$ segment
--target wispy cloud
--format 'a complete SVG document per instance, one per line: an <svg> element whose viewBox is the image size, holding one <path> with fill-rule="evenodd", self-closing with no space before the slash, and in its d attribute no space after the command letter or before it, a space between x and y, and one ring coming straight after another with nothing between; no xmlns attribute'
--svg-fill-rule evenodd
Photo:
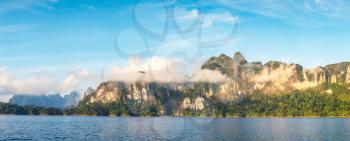
<svg viewBox="0 0 350 141"><path fill-rule="evenodd" d="M225 12L219 11L221 12L215 11L207 13L200 13L199 10L195 9L191 9L179 8L175 11L174 16L175 14L175 19L180 26L188 26L194 23L199 21L201 25L202 28L209 28L213 26L213 25L217 23L228 24L235 24L239 20L238 16L233 15L227 11Z"/></svg>
<svg viewBox="0 0 350 141"><path fill-rule="evenodd" d="M223 75L218 71L206 70L201 70L197 64L185 64L189 62L183 62L178 59L172 59L155 56L142 62L136 58L130 58L128 66L123 66L113 65L105 72L107 72L106 76L108 76L109 80L120 81L133 82L138 81L142 81L173 82L220 82L224 81L228 78ZM185 68L189 68L189 65L194 66L198 66L198 68L194 67L187 71Z"/></svg>
<svg viewBox="0 0 350 141"><path fill-rule="evenodd" d="M27 25L0 25L0 33L12 33L19 32L31 29L31 26Z"/></svg>
<svg viewBox="0 0 350 141"><path fill-rule="evenodd" d="M225 7L229 7L238 10L253 13L267 17L278 18L290 23L302 25L308 25L313 24L314 26L331 23L337 20L350 22L350 17L348 13L350 13L350 9L348 8L350 5L350 1L344 0L311 0L291 1L269 0L237 0L233 1L225 0L221 0L217 2Z"/></svg>
<svg viewBox="0 0 350 141"><path fill-rule="evenodd" d="M82 8L90 11L96 10L96 7L95 7L91 5L81 5Z"/></svg>
<svg viewBox="0 0 350 141"><path fill-rule="evenodd" d="M51 3L56 3L60 1L58 0L3 0L5 1L0 1L0 14L16 11L31 11L35 13L41 13L36 9L41 8L52 9L52 7L48 5Z"/></svg>
<svg viewBox="0 0 350 141"><path fill-rule="evenodd" d="M232 15L228 13L211 13L206 15L205 14L203 22L202 27L207 28L212 27L214 23L221 23L228 24L232 25L230 24L234 24L239 21L237 20L240 19L236 16Z"/></svg>

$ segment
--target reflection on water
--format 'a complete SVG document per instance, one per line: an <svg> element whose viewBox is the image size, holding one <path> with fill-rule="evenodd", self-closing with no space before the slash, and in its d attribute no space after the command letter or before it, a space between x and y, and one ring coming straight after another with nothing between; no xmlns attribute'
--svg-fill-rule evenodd
<svg viewBox="0 0 350 141"><path fill-rule="evenodd" d="M281 140L285 141L304 140L350 140L350 119L336 118L240 118L234 119L196 118L150 117L78 117L44 116L0 116L0 140L93 140L192 140L247 140L251 141L258 140Z"/></svg>

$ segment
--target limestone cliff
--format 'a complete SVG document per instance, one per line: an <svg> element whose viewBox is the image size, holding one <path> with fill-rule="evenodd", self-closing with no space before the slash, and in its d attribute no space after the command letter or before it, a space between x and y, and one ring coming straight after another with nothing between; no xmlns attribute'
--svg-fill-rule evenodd
<svg viewBox="0 0 350 141"><path fill-rule="evenodd" d="M274 93L281 93L289 91L295 89L304 89L317 86L321 84L330 83L350 83L350 62L345 62L334 64L328 65L324 67L317 67L310 69L304 68L298 64L289 64L277 61L270 61L263 65L261 62L249 62L239 53L235 53L234 57L232 58L225 55L221 55L218 57L213 57L208 60L202 67L202 69L218 70L224 74L231 78L230 82L226 83L224 89L232 89L225 92L233 93L231 92L240 93L247 93L258 90L261 92L269 94Z"/></svg>
<svg viewBox="0 0 350 141"><path fill-rule="evenodd" d="M325 66L325 68L329 71L331 79L331 82L334 83L346 83L347 78L349 78L349 76L348 74L350 62L340 62L342 63L332 64Z"/></svg>
<svg viewBox="0 0 350 141"><path fill-rule="evenodd" d="M223 54L217 57L212 57L202 65L201 69L216 70L230 78L224 82L213 83L205 82L162 83L158 82L106 82L100 84L94 92L85 97L89 103L94 103L98 102L103 103L107 103L115 101L120 101L126 104L130 101L138 103L156 103L160 105L164 114L169 115L180 115L182 110L189 109L199 111L205 110L207 105L219 101L223 102L236 100L245 95L255 92L260 92L266 94L280 94L297 89L305 89L318 86L324 84L335 83L339 83L343 84L350 83L350 63L346 62L328 65L324 67L319 66L314 68L309 69L297 64L292 64L276 61L270 61L264 64L260 62L248 62L240 52L233 54L233 58Z"/></svg>
<svg viewBox="0 0 350 141"><path fill-rule="evenodd" d="M90 102L93 103L97 101L104 103L107 103L113 101L122 99L124 100L128 99L138 101L147 101L153 98L151 94L150 93L150 88L149 83L141 82L134 83L120 82L107 82L100 84L97 89L95 94L90 98Z"/></svg>
<svg viewBox="0 0 350 141"><path fill-rule="evenodd" d="M169 83L147 82L121 82L111 81L102 83L98 86L96 92L89 95L85 97L89 103L108 103L112 102L117 101L121 102L126 105L130 103L130 102L135 103L143 104L144 103L150 103L159 104L161 107L161 109L165 115L177 115L180 110L188 109L197 110L203 110L205 106L205 98L211 98L205 94L210 90L215 93L215 88L217 84L212 84L204 85L206 84L182 83ZM188 97L192 97L195 95L191 95L194 91L196 89L196 98L192 100Z"/></svg>

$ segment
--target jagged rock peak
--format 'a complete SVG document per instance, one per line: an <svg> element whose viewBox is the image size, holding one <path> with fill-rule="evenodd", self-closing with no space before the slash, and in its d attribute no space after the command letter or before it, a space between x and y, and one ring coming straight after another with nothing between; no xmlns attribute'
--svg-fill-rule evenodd
<svg viewBox="0 0 350 141"><path fill-rule="evenodd" d="M228 56L224 54L222 54L217 57L212 57L206 61L203 65L204 66L205 66L209 64L223 62L228 62L226 61L231 62L232 60L233 59Z"/></svg>
<svg viewBox="0 0 350 141"><path fill-rule="evenodd" d="M96 90L91 87L87 88L88 89L84 92L84 96L90 95L96 92Z"/></svg>
<svg viewBox="0 0 350 141"><path fill-rule="evenodd" d="M223 59L230 60L233 59L228 56L224 54L222 54L218 56L218 59Z"/></svg>
<svg viewBox="0 0 350 141"><path fill-rule="evenodd" d="M272 70L276 69L280 67L285 67L288 65L286 63L278 61L269 61L265 64L264 65L264 66L272 69Z"/></svg>
<svg viewBox="0 0 350 141"><path fill-rule="evenodd" d="M331 64L324 67L332 74L331 78L331 82L334 83L341 83L346 82L346 78L348 66L350 65L350 62L340 62L342 63Z"/></svg>
<svg viewBox="0 0 350 141"><path fill-rule="evenodd" d="M233 60L238 63L241 64L245 64L249 62L245 59L245 58L240 52L236 52L234 55Z"/></svg>

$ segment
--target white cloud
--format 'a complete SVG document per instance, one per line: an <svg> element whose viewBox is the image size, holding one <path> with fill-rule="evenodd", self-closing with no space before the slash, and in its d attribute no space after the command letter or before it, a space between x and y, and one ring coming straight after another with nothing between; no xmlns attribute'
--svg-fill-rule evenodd
<svg viewBox="0 0 350 141"><path fill-rule="evenodd" d="M80 69L82 70L78 70L74 71L67 75L67 76L64 80L60 88L60 91L67 93L71 91L80 90L84 90L88 87L96 87L100 81L98 76L97 74L93 74L87 70L85 69Z"/></svg>
<svg viewBox="0 0 350 141"><path fill-rule="evenodd" d="M348 13L350 12L349 5L350 7L350 1L344 0L313 0L291 1L269 0L239 0L231 1L225 0L221 0L217 2L225 7L229 7L240 11L248 12L264 16L281 19L285 21L293 24L305 26L309 25L316 26L327 24L337 21L350 21L350 17Z"/></svg>
<svg viewBox="0 0 350 141"><path fill-rule="evenodd" d="M39 71L41 72L30 71L32 72L22 71L24 72L10 70L5 67L0 67L0 95L9 94L32 94L37 95L46 94L54 92L59 92L63 95L72 91L84 91L87 87L91 86L95 87L99 83L97 75L94 75L85 69L74 71L66 75L53 72Z"/></svg>
<svg viewBox="0 0 350 141"><path fill-rule="evenodd" d="M203 20L202 27L204 28L208 28L212 27L213 23L218 23L231 24L229 25L236 24L238 21L238 17L236 17L228 13L210 13L212 14L205 15Z"/></svg>
<svg viewBox="0 0 350 141"><path fill-rule="evenodd" d="M41 76L34 75L26 77L17 76L15 72L11 72L7 69L3 69L0 73L0 93L3 94L44 94L50 92L56 84L56 82L53 77L48 75L44 76L45 75Z"/></svg>
<svg viewBox="0 0 350 141"><path fill-rule="evenodd" d="M175 14L180 15L182 15L176 18L179 20L184 20L182 21L192 20L198 18L199 14L199 11L195 9L190 10L183 9L176 11L177 13Z"/></svg>
<svg viewBox="0 0 350 141"><path fill-rule="evenodd" d="M29 11L35 13L40 13L38 10L38 8L41 8L52 9L52 7L48 5L51 3L55 3L59 1L57 0L49 0L51 1L45 0L20 0L22 1L14 0L10 0L6 1L0 1L0 14L15 11Z"/></svg>
<svg viewBox="0 0 350 141"><path fill-rule="evenodd" d="M117 81L125 81L129 82L142 81L146 81L169 82L199 82L197 81L204 82L202 81L209 82L220 82L226 80L226 76L222 75L220 72L208 70L201 70L198 68L193 68L189 71L184 71L187 65L179 60L168 59L156 56L143 62L137 59L133 58L129 60L129 64L123 67L117 66L112 66L108 72L107 70L107 75L110 80ZM192 64L192 66L199 66L196 64Z"/></svg>
<svg viewBox="0 0 350 141"><path fill-rule="evenodd" d="M173 82L183 81L185 78L185 76L179 74L175 68L179 65L179 63L175 61L166 59L159 57L154 57L150 59L149 59L144 62L142 62L139 60L135 58L131 58L129 61L128 65L124 67L116 66L118 65L112 66L109 71L108 69L107 75L109 79L109 80L120 81L126 81L130 82L141 81L159 81L164 82L175 81Z"/></svg>
<svg viewBox="0 0 350 141"><path fill-rule="evenodd" d="M78 77L76 75L70 74L70 76L69 74L63 82L62 87L61 89L63 90L67 90L72 89L78 85L78 81L79 81Z"/></svg>
<svg viewBox="0 0 350 141"><path fill-rule="evenodd" d="M51 88L53 88L57 85L57 81L52 77L33 76L28 77L23 79L19 78L11 78L11 80L8 80L7 87L8 92L20 93L27 94L27 93L34 94L44 94L48 93L53 90L55 90Z"/></svg>
<svg viewBox="0 0 350 141"><path fill-rule="evenodd" d="M238 23L238 17L232 14L228 11L219 11L221 12L216 11L212 11L208 13L201 13L196 9L189 9L179 8L179 9L175 11L175 19L180 26L188 26L198 21L202 22L200 23L202 28L209 28L214 24L216 23L229 24L229 25L236 24L237 21Z"/></svg>
<svg viewBox="0 0 350 141"><path fill-rule="evenodd" d="M229 79L226 76L221 74L222 73L218 71L208 70L198 70L200 71L196 71L193 76L191 80L195 82L208 82L215 83L227 81Z"/></svg>

